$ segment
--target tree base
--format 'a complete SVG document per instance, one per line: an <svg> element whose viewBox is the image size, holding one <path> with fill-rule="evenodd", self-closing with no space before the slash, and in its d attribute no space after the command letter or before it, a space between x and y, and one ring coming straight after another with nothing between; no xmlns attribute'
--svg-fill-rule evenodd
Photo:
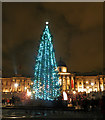
<svg viewBox="0 0 105 120"><path fill-rule="evenodd" d="M44 100L32 100L28 101L25 101L24 106L32 106L39 107L52 108L66 108L68 103L67 101L57 100L52 101Z"/></svg>

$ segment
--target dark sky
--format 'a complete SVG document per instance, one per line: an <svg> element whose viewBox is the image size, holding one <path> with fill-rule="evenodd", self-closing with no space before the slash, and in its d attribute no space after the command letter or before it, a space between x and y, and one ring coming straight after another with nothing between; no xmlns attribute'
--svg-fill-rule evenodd
<svg viewBox="0 0 105 120"><path fill-rule="evenodd" d="M2 42L3 48L2 59L3 77L9 77L13 76L15 73L20 73L24 75L25 76L33 76L34 72L35 60L37 53L38 47L39 45L40 37L45 26L45 21L49 21L49 25L51 33L53 36L53 40L55 51L57 62L61 56L62 60L66 63L70 72L94 72L92 71L100 72L102 71L103 61L103 47L102 43L103 37L103 28L103 3L3 3L2 26L2 32L3 32L2 36L3 40Z"/></svg>

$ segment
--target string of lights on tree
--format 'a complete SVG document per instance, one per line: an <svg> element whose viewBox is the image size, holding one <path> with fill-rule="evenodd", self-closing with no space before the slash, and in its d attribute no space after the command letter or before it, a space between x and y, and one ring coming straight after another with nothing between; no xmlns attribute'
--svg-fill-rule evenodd
<svg viewBox="0 0 105 120"><path fill-rule="evenodd" d="M45 28L41 37L40 46L39 45L38 55L37 55L35 67L34 80L33 90L35 91L35 99L52 100L53 100L59 96L60 94L60 86L58 80L59 82L59 76L58 74L56 61L55 56L52 40L52 35L51 37L50 31L48 26L48 22L46 22Z"/></svg>

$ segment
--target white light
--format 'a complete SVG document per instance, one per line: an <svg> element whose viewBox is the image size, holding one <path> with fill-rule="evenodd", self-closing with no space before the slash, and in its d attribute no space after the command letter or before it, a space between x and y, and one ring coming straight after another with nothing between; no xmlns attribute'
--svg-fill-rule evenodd
<svg viewBox="0 0 105 120"><path fill-rule="evenodd" d="M35 94L35 91L32 92Z"/></svg>
<svg viewBox="0 0 105 120"><path fill-rule="evenodd" d="M63 94L63 98L64 100L68 100L67 95L67 94L64 90Z"/></svg>
<svg viewBox="0 0 105 120"><path fill-rule="evenodd" d="M76 91L73 91L73 94L76 94Z"/></svg>
<svg viewBox="0 0 105 120"><path fill-rule="evenodd" d="M48 23L50 22L46 22L46 26Z"/></svg>
<svg viewBox="0 0 105 120"><path fill-rule="evenodd" d="M27 88L28 87L25 87L25 91Z"/></svg>
<svg viewBox="0 0 105 120"><path fill-rule="evenodd" d="M88 81L85 82L88 84Z"/></svg>
<svg viewBox="0 0 105 120"><path fill-rule="evenodd" d="M72 100L70 97L70 102L71 104Z"/></svg>
<svg viewBox="0 0 105 120"><path fill-rule="evenodd" d="M87 89L89 89L89 86L87 86Z"/></svg>
<svg viewBox="0 0 105 120"><path fill-rule="evenodd" d="M13 85L16 87L18 87L18 84L16 83Z"/></svg>
<svg viewBox="0 0 105 120"><path fill-rule="evenodd" d="M95 83L91 83L92 87L94 84Z"/></svg>
<svg viewBox="0 0 105 120"><path fill-rule="evenodd" d="M61 84L61 79L59 79L59 83L61 86L62 82Z"/></svg>
<svg viewBox="0 0 105 120"><path fill-rule="evenodd" d="M63 67L62 70L62 72L67 72L66 67Z"/></svg>
<svg viewBox="0 0 105 120"><path fill-rule="evenodd" d="M27 91L27 96L31 96L31 92L29 91Z"/></svg>

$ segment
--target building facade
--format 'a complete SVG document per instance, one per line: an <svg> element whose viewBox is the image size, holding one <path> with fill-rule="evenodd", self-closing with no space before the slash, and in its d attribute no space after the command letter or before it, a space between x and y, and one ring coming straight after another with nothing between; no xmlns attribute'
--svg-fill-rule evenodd
<svg viewBox="0 0 105 120"><path fill-rule="evenodd" d="M105 75L89 76L76 76L75 74L71 74L70 71L69 73L66 65L64 62L60 61L59 65L58 63L59 78L59 82L61 90L61 95L64 91L68 94L74 91L76 92L80 92L83 93L81 92L85 93L84 92L88 93L95 92L104 91L105 89ZM33 84L32 78L22 77L21 75L17 75L17 76L9 78L0 78L0 82L2 86L2 92L3 94L16 93L28 92L31 91L31 87Z"/></svg>
<svg viewBox="0 0 105 120"><path fill-rule="evenodd" d="M33 83L31 79L32 78L22 77L21 75L17 75L17 76L9 78L0 78L0 79L2 82L1 81L2 85L2 91L3 93L12 92L24 92L31 89L30 88L30 87Z"/></svg>
<svg viewBox="0 0 105 120"><path fill-rule="evenodd" d="M95 76L75 76L75 90L78 92L84 92L88 93L93 92L104 91L105 89L105 75L99 75Z"/></svg>
<svg viewBox="0 0 105 120"><path fill-rule="evenodd" d="M66 93L70 93L70 91L73 91L75 87L74 84L74 74L69 73L66 65L63 61L60 61L58 64L59 77L59 81L61 89L61 93L63 93L63 91L68 92Z"/></svg>
<svg viewBox="0 0 105 120"><path fill-rule="evenodd" d="M80 92L84 92L88 93L93 92L101 92L105 90L105 75L88 76L77 76L74 74L69 73L71 72L67 72L67 67L65 65L61 65L63 66L58 67L60 78L59 76L59 81L61 88L62 93L64 91L68 93L72 91Z"/></svg>

